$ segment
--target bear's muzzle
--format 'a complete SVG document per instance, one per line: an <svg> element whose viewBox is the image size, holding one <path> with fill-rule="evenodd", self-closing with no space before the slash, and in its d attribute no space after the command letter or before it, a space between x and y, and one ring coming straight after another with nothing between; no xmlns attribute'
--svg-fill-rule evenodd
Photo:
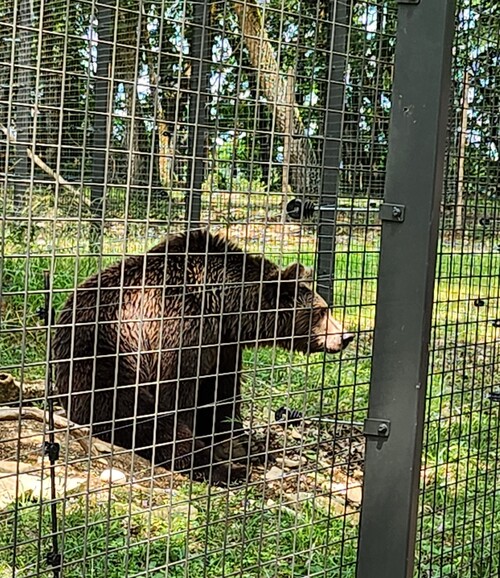
<svg viewBox="0 0 500 578"><path fill-rule="evenodd" d="M321 321L315 329L315 343L316 347L329 353L338 353L344 349L354 340L355 336L353 333L347 332L343 325L333 317L329 309L326 314L322 317Z"/></svg>

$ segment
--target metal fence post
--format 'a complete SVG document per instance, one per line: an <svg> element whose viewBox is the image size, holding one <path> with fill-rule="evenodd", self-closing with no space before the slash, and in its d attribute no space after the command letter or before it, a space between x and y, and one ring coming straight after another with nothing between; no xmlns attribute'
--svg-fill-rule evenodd
<svg viewBox="0 0 500 578"><path fill-rule="evenodd" d="M98 31L98 38L94 101L94 122L92 160L92 178L90 195L92 215L92 221L90 231L90 248L93 253L99 253L102 240L104 211L104 200L106 192L107 168L107 160L111 125L109 117L110 111L110 94L111 88L113 48L112 43L115 37L115 0L103 0L97 7Z"/></svg>
<svg viewBox="0 0 500 578"><path fill-rule="evenodd" d="M207 110L209 99L212 47L211 18L210 13L212 4L210 0L201 0L193 2L193 22L195 26L191 43L191 88L189 110L189 153L190 157L186 197L186 220L189 227L197 228L200 224L201 210L202 187L205 176L206 158L206 152L208 144L208 136L209 114Z"/></svg>
<svg viewBox="0 0 500 578"><path fill-rule="evenodd" d="M320 192L319 205L329 208L319 212L317 240L317 256L318 260L317 275L317 290L329 305L333 300L333 288L336 208L338 192L342 126L345 88L344 80L346 61L347 29L349 13L345 0L332 0L330 6L333 23L332 28L330 67L328 83L325 139L323 153L323 177Z"/></svg>
<svg viewBox="0 0 500 578"><path fill-rule="evenodd" d="M369 414L365 429L367 439L363 503L361 515L357 578L408 578L413 575L415 539L429 345L437 246L437 240L451 74L451 59L454 24L454 0L400 0L385 198L380 214L383 221Z"/></svg>

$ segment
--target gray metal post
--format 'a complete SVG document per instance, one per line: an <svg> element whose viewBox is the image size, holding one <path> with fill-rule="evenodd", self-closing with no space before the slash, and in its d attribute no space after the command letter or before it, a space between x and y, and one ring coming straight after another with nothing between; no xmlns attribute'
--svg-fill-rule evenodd
<svg viewBox="0 0 500 578"><path fill-rule="evenodd" d="M27 154L33 132L33 121L32 117L33 103L32 92L35 86L34 75L32 68L33 62L32 53L33 33L32 8L29 0L21 0L18 4L18 16L17 20L18 28L13 30L16 55L15 78L17 85L17 89L14 103L17 134L16 145L14 149L16 158L14 173L15 174L13 204L15 213L19 213L28 203L31 172L31 162Z"/></svg>
<svg viewBox="0 0 500 578"><path fill-rule="evenodd" d="M92 162L91 207L93 220L90 231L90 250L95 253L99 252L101 243L104 196L106 188L106 160L107 154L106 149L109 142L109 97L112 83L111 76L112 43L114 38L114 9L116 0L102 0L98 6L97 16L98 20L98 40L94 102L94 120Z"/></svg>
<svg viewBox="0 0 500 578"><path fill-rule="evenodd" d="M325 140L323 151L323 178L320 192L319 205L330 207L326 210L320 211L318 224L317 245L318 264L317 269L317 290L329 305L333 303L333 290L336 206L338 191L339 170L341 151L342 122L344 97L344 78L346 59L345 55L346 51L348 10L346 0L331 0L330 7L333 23L330 50L330 69L328 81Z"/></svg>
<svg viewBox="0 0 500 578"><path fill-rule="evenodd" d="M380 213L383 221L369 414L365 428L367 436L363 501L361 514L357 578L409 578L413 575L417 512L430 332L436 262L439 208L443 182L443 170L451 72L451 59L454 24L454 0L400 0L385 199Z"/></svg>
<svg viewBox="0 0 500 578"><path fill-rule="evenodd" d="M188 190L186 194L186 219L189 227L195 228L200 225L202 186L205 174L206 153L208 132L208 114L207 107L209 95L209 76L211 71L212 41L210 13L211 0L197 0L192 3L193 9L193 22L195 26L193 32L191 50L191 89L189 109L189 140L190 170L188 174Z"/></svg>

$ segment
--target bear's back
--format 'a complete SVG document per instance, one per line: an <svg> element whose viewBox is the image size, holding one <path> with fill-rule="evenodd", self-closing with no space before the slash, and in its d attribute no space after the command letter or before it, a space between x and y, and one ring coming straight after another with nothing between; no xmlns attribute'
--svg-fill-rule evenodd
<svg viewBox="0 0 500 578"><path fill-rule="evenodd" d="M217 287L259 281L266 274L266 270L274 270L276 266L262 257L248 254L220 235L214 235L205 230L197 230L192 232L171 235L142 255L133 255L108 267L84 281L68 299L59 317L59 324L72 324L74 309L76 322L95 322L96 318L103 322L121 319L138 319L142 316L150 319L164 313L176 315L182 312L174 310L187 306L192 314L196 314L191 305L197 310L198 295L204 287ZM218 310L218 303L213 304Z"/></svg>

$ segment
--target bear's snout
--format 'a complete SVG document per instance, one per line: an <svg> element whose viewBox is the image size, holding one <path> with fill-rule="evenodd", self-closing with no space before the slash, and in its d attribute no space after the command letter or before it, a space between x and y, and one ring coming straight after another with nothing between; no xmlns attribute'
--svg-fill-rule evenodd
<svg viewBox="0 0 500 578"><path fill-rule="evenodd" d="M347 332L341 323L333 317L330 311L327 311L317 329L316 338L315 340L318 347L323 349L329 353L338 353L344 349L355 339L355 334Z"/></svg>
<svg viewBox="0 0 500 578"><path fill-rule="evenodd" d="M350 333L344 333L342 336L342 343L343 349L345 348L354 340L355 336L354 334Z"/></svg>

